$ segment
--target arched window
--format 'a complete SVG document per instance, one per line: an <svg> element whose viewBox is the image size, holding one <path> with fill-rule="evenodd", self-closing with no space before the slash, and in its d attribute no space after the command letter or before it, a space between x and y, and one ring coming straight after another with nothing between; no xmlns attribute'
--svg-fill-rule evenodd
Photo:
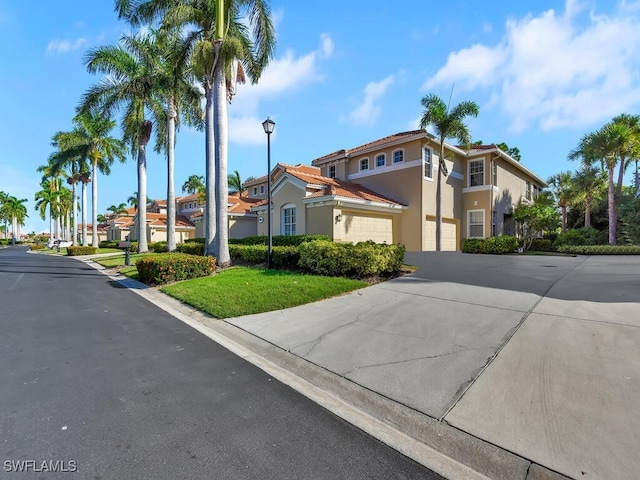
<svg viewBox="0 0 640 480"><path fill-rule="evenodd" d="M296 235L296 206L293 204L287 204L282 207L281 212L281 235Z"/></svg>

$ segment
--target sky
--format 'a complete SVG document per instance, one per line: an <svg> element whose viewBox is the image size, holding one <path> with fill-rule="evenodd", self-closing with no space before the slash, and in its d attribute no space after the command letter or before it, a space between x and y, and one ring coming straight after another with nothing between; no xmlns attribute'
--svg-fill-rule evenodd
<svg viewBox="0 0 640 480"><path fill-rule="evenodd" d="M313 159L343 148L350 148L399 132L416 129L422 112L420 101L426 94L436 94L453 105L469 99L480 106L479 117L468 121L473 139L519 147L523 163L544 179L562 170L575 170L579 165L566 159L583 135L597 129L620 113L640 114L640 0L505 0L427 2L423 0L348 2L343 1L303 2L296 0L270 0L277 38L276 54L256 85L240 85L229 109L229 171L239 170L242 178L267 175L266 137L261 124L268 116L276 122L271 144L272 163L310 164ZM41 220L33 207L41 176L36 170L52 152L51 138L56 131L72 129L72 119L81 95L101 77L88 73L82 59L89 48L115 44L132 29L113 12L113 0L66 0L60 2L0 0L0 104L3 110L0 126L0 190L29 201L25 232L48 231L48 220ZM205 175L204 133L183 127L178 133L176 149L176 192L191 174ZM99 213L105 213L108 206L124 202L137 190L136 163L131 156L126 163L113 165L111 176L99 176ZM166 199L166 157L152 152L148 156L148 196L153 199ZM119 126L112 134L120 136Z"/></svg>

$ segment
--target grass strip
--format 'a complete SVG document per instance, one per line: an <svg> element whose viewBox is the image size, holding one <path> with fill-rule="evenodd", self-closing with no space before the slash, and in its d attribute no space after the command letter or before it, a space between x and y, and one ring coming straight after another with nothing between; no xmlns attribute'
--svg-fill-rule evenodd
<svg viewBox="0 0 640 480"><path fill-rule="evenodd" d="M346 278L309 275L284 271L245 267L232 267L213 276L189 280L162 287L161 291L215 317L220 319L284 309L332 297L368 286L366 282Z"/></svg>

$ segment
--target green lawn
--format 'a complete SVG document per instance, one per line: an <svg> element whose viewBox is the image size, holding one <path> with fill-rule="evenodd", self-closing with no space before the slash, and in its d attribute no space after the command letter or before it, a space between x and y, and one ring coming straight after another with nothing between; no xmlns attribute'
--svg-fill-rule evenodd
<svg viewBox="0 0 640 480"><path fill-rule="evenodd" d="M232 267L213 276L189 280L162 287L161 291L213 316L220 319L288 308L339 295L368 285L366 282L338 277L328 277L246 267Z"/></svg>

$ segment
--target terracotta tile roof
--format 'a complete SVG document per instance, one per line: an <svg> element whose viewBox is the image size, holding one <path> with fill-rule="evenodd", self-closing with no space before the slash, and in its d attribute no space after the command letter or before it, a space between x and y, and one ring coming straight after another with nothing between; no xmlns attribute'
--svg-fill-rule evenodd
<svg viewBox="0 0 640 480"><path fill-rule="evenodd" d="M230 194L228 198L228 203L231 204L228 208L228 213L243 214L248 214L252 213L250 209L254 206L261 202L255 199L249 198L245 196L240 196L236 193L234 194ZM203 217L205 212L197 212L189 216L191 219Z"/></svg>
<svg viewBox="0 0 640 480"><path fill-rule="evenodd" d="M199 199L199 194L192 194L187 196L181 197L177 197L176 200L177 202L192 201L196 200L197 202ZM166 204L166 199L165 202Z"/></svg>
<svg viewBox="0 0 640 480"><path fill-rule="evenodd" d="M267 181L267 177L265 174L264 176L258 177L248 181L244 182L244 184L242 185L247 186L261 183Z"/></svg>
<svg viewBox="0 0 640 480"><path fill-rule="evenodd" d="M318 158L312 161L312 164L338 155L348 156L372 148L381 147L387 144L391 143L413 136L423 133L426 133L422 130L411 130L413 131L400 132L353 148L349 149L343 149L327 155Z"/></svg>
<svg viewBox="0 0 640 480"><path fill-rule="evenodd" d="M96 230L104 232L107 225L103 224L98 224ZM93 225L91 224L87 224L87 230L90 231L92 230ZM78 224L78 230L81 230L83 226L83 224Z"/></svg>
<svg viewBox="0 0 640 480"><path fill-rule="evenodd" d="M307 198L317 198L327 196L337 196L359 200L370 201L396 205L402 205L391 198L386 197L366 188L359 184L325 177L319 174L320 168L312 167L313 171L317 171L317 174L309 174L310 168L301 169L297 166L285 166L285 172L309 185L318 185L322 189L304 197ZM263 199L252 206L259 206L266 205L267 200Z"/></svg>

